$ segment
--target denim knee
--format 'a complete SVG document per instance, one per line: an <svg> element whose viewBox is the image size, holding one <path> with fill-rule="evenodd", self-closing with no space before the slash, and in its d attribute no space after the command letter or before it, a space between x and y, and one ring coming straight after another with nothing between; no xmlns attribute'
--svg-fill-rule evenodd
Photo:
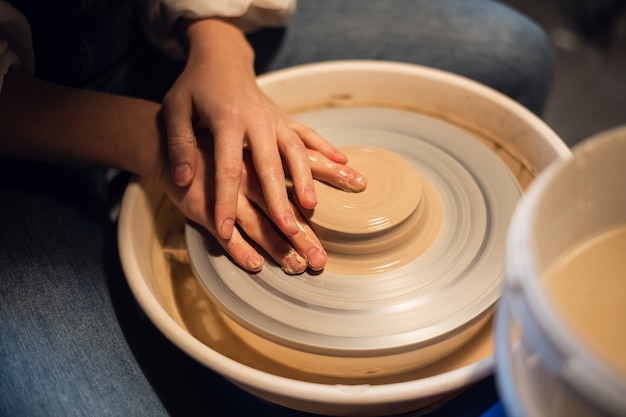
<svg viewBox="0 0 626 417"><path fill-rule="evenodd" d="M303 0L298 3L298 11L281 39L282 45L263 69L270 70L311 62L347 59L369 59L408 62L441 69L471 78L494 88L516 100L537 114L541 112L551 84L553 69L552 47L544 31L533 21L507 6L491 0L440 0L436 1L408 0L395 0L391 2L352 0Z"/></svg>
<svg viewBox="0 0 626 417"><path fill-rule="evenodd" d="M495 26L495 30L491 35L498 41L494 43L492 77L487 83L519 102L538 115L541 114L550 91L554 75L554 62L553 49L550 39L544 30L532 20L514 11L501 11L502 24ZM503 10L508 8L502 5Z"/></svg>

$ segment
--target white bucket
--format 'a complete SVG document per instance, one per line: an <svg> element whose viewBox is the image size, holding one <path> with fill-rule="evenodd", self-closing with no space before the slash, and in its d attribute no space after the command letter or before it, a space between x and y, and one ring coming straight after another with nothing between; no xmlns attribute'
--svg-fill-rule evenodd
<svg viewBox="0 0 626 417"><path fill-rule="evenodd" d="M511 416L626 416L626 376L611 362L603 359L573 330L572 322L567 320L555 306L554 301L558 296L550 296L541 279L552 261L574 244L602 231L626 224L626 128L618 128L590 138L573 149L573 157L552 163L530 186L525 199L518 207L512 220L507 242L505 283L496 318L496 338L497 384L506 409ZM623 323L626 317L617 317L617 321Z"/></svg>

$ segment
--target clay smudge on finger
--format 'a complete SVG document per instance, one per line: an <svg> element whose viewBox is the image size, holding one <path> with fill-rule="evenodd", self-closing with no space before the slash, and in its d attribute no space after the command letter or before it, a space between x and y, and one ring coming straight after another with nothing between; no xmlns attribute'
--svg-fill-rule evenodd
<svg viewBox="0 0 626 417"><path fill-rule="evenodd" d="M299 254L296 250L292 248L282 257L281 268L286 274L292 275L296 275L301 273L305 271L308 265L306 259Z"/></svg>

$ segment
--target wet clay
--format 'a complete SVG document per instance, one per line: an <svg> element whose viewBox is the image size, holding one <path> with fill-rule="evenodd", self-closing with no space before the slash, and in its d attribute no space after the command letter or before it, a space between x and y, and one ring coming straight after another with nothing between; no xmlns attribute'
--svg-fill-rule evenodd
<svg viewBox="0 0 626 417"><path fill-rule="evenodd" d="M346 192L319 181L314 182L319 204L312 210L300 209L320 239L328 253L327 270L343 274L354 275L381 273L406 264L420 255L429 247L436 237L442 222L442 206L436 191L414 168L410 163L396 153L371 146L351 146L340 149L348 158L350 165L361 172L367 179L367 188L359 193Z"/></svg>
<svg viewBox="0 0 626 417"><path fill-rule="evenodd" d="M544 283L556 306L576 333L613 368L617 368L622 374L626 375L626 323L626 304L624 300L626 292L626 224L592 237L570 248L549 265L544 274Z"/></svg>

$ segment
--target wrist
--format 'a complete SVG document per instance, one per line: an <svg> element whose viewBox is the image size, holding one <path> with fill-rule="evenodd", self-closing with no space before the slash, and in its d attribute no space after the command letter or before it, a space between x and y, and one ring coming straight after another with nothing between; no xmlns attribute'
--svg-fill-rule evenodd
<svg viewBox="0 0 626 417"><path fill-rule="evenodd" d="M140 176L160 181L170 168L169 163L169 156L167 146L167 136L160 106L154 107L151 102L143 114L135 114L143 119L141 123L145 128L142 139L134 141L136 148L133 153L136 158L131 165L131 171Z"/></svg>
<svg viewBox="0 0 626 417"><path fill-rule="evenodd" d="M245 35L234 23L232 19L215 17L181 22L181 30L184 31L184 38L188 47L189 59L200 59L206 61L219 61L223 62L231 59L235 59L239 62L244 62L252 67L254 62L254 51L248 42Z"/></svg>

